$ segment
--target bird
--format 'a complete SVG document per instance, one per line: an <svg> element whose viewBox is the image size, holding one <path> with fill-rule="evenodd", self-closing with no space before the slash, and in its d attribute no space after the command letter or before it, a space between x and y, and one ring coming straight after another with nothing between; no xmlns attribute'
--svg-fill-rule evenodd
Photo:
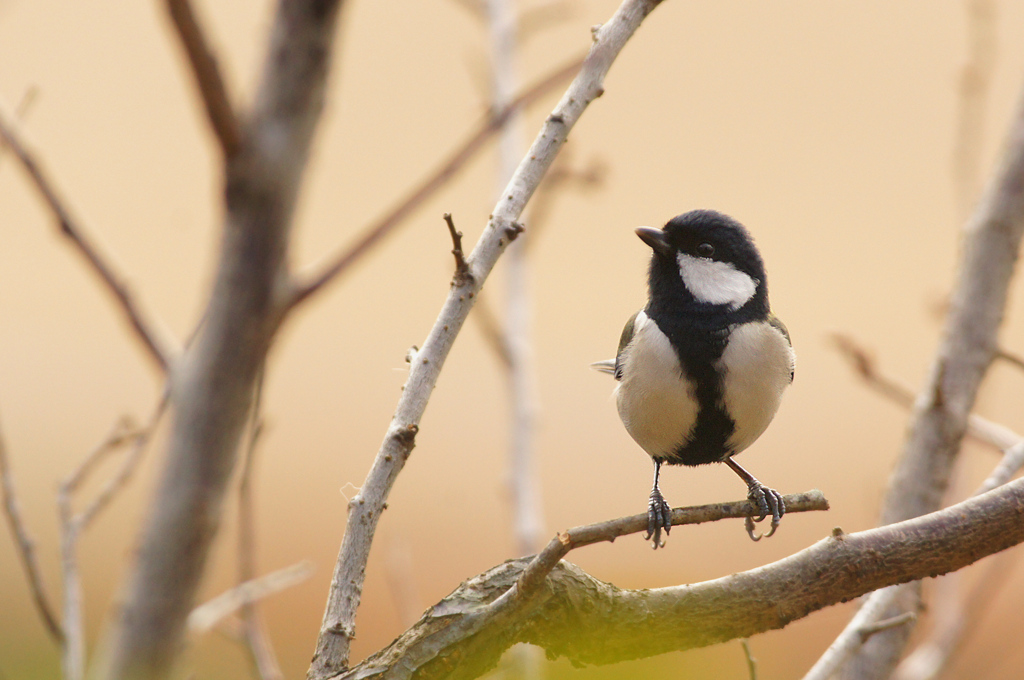
<svg viewBox="0 0 1024 680"><path fill-rule="evenodd" d="M759 518L746 517L746 532L755 541L763 537L754 533L754 524L772 516L768 537L774 534L786 509L782 494L764 485L735 461L734 456L748 448L768 428L795 373L795 355L787 328L770 310L765 266L749 232L738 220L713 210L693 210L672 218L662 228L638 227L635 234L652 249L648 275L649 298L646 306L631 317L622 331L616 358L591 364L595 369L613 375L618 382L615 392L618 413L628 433L654 461L654 481L648 504L647 540L653 539L653 548L665 547L660 533L671 529L671 509L658 487L662 465L696 466L723 462L748 485L748 498L759 509Z"/></svg>

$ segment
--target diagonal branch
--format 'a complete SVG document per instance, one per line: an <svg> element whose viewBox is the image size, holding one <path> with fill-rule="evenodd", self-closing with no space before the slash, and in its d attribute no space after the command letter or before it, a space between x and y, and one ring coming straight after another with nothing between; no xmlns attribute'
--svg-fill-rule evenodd
<svg viewBox="0 0 1024 680"><path fill-rule="evenodd" d="M997 334L1005 313L1008 290L1024 232L1024 98L1009 131L1002 162L965 228L964 242L941 343L927 383L916 403L907 441L891 477L882 516L882 523L896 522L931 512L940 508L980 385L998 349ZM875 635L852 656L845 677L866 680L888 678L902 654L914 626L907 625ZM900 602L880 615L886 618L917 609L921 601L919 587L901 588Z"/></svg>
<svg viewBox="0 0 1024 680"><path fill-rule="evenodd" d="M0 141L11 149L42 198L56 219L63 235L69 238L118 303L127 320L156 364L165 372L173 353L167 340L161 337L141 309L128 287L86 235L83 229L71 215L38 162L22 141L4 112L0 108Z"/></svg>
<svg viewBox="0 0 1024 680"><path fill-rule="evenodd" d="M565 656L575 665L613 663L714 644L780 628L813 612L885 586L947 573L1024 541L1024 480L1020 480L931 515L852 534L837 533L794 555L765 566L702 583L654 589L625 590L595 579L567 561L556 561L550 572L525 594L516 593L538 558L511 560L465 582L389 646L338 677L352 680L372 677L381 680L399 678L469 680L492 668L505 648L522 641L545 648L550 658ZM637 531L646 530L641 518L637 518Z"/></svg>
<svg viewBox="0 0 1024 680"><path fill-rule="evenodd" d="M226 86L219 69L216 58L204 37L189 0L167 0L167 9L188 58L211 125L225 156L230 157L237 153L241 144L241 136L239 123L230 101Z"/></svg>
<svg viewBox="0 0 1024 680"><path fill-rule="evenodd" d="M842 356L849 361L853 369L865 382L868 386L892 401L908 409L913 408L915 396L912 389L897 379L886 375L879 369L873 356L852 337L837 333L831 336L832 343ZM968 417L966 435L999 451L1004 451L1022 440L1020 435L1006 427L972 412Z"/></svg>
<svg viewBox="0 0 1024 680"><path fill-rule="evenodd" d="M410 374L388 430L365 481L356 497L350 502L346 530L335 567L324 617L308 677L317 680L335 675L348 665L350 646L374 533L391 489L414 445L419 423L448 354L473 305L483 283L508 244L523 227L516 222L571 130L589 104L603 93L603 80L614 60L646 16L658 6L660 0L625 0L607 24L593 30L594 43L579 73L545 123L492 213L491 218L467 261L472 276L464 285L452 287L435 323L415 360L410 365Z"/></svg>
<svg viewBox="0 0 1024 680"><path fill-rule="evenodd" d="M0 491L3 497L4 512L16 543L18 553L28 580L35 604L51 637L63 645L64 640L64 632L44 587L41 570L35 552L35 544L27 529L21 514L13 478L7 457L6 444L0 431Z"/></svg>
<svg viewBox="0 0 1024 680"><path fill-rule="evenodd" d="M202 634L210 630L226 617L260 600L292 587L308 579L313 573L313 563L303 561L261 576L243 582L195 608L188 616L187 627L191 633Z"/></svg>
<svg viewBox="0 0 1024 680"><path fill-rule="evenodd" d="M583 60L577 56L533 85L500 110L491 112L467 138L457 150L405 198L375 223L365 230L355 243L331 259L321 270L295 285L291 305L297 305L332 282L410 215L421 204L454 176L481 149L487 141L501 130L518 110L534 102L551 91L579 70Z"/></svg>

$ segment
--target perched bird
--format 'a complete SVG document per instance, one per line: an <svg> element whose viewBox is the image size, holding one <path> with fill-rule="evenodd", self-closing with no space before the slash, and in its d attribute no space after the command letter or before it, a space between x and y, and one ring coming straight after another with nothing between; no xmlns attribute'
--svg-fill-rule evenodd
<svg viewBox="0 0 1024 680"><path fill-rule="evenodd" d="M670 532L671 512L659 489L659 475L662 464L694 466L717 462L727 464L748 485L748 498L759 507L761 521L771 515L771 536L786 510L781 494L765 486L732 459L763 434L780 405L782 394L794 377L795 357L786 326L770 312L766 275L762 259L748 231L736 220L712 210L695 210L675 217L661 229L640 226L635 232L653 250L649 270L649 299L647 305L626 323L615 359L594 363L594 368L613 375L619 382L615 392L618 411L628 433L654 459L654 482L649 502L647 540L653 536L655 549L663 545L660 531ZM746 528L753 541L761 538L754 534L754 520L747 518Z"/></svg>

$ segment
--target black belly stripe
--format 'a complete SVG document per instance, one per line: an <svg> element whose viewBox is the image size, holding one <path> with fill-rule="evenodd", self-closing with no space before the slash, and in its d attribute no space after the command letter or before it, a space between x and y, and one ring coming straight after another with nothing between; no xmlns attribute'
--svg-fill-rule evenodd
<svg viewBox="0 0 1024 680"><path fill-rule="evenodd" d="M721 461L730 453L726 444L735 430L735 424L724 409L723 380L714 367L722 356L728 341L728 327L713 323L700 317L682 318L678 315L667 314L655 307L649 306L646 313L669 338L678 355L684 375L694 384L698 407L697 421L690 437L662 462L669 464L694 466Z"/></svg>

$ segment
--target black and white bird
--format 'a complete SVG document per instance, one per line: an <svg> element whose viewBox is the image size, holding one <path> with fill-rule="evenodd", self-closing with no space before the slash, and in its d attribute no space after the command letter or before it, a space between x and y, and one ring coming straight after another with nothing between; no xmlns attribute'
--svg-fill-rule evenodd
<svg viewBox="0 0 1024 680"><path fill-rule="evenodd" d="M659 475L662 464L694 466L718 462L725 463L748 484L748 498L760 508L759 522L771 515L771 536L786 510L782 495L764 485L732 459L761 436L775 415L784 391L794 377L795 357L786 326L770 312L765 267L748 231L737 221L713 210L695 210L675 217L661 229L640 226L635 232L653 251L649 269L649 299L647 305L626 323L615 359L594 363L595 368L613 375L619 382L615 392L618 411L628 433L654 459L654 482L649 501L647 540L653 536L654 548L662 547L661 531L670 532L672 513L659 488ZM753 520L747 517L746 528L751 538L758 541Z"/></svg>

